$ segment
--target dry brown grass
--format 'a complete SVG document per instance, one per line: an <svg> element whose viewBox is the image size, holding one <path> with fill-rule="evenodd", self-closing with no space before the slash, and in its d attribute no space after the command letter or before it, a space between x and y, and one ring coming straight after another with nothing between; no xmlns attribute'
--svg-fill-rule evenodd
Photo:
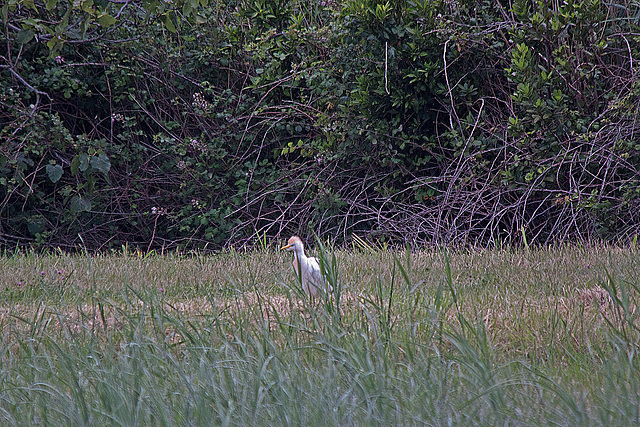
<svg viewBox="0 0 640 427"><path fill-rule="evenodd" d="M288 256L279 252L258 252L254 253L232 253L213 256L167 256L107 255L91 257L64 255L21 255L0 258L0 290L4 296L0 301L0 324L19 326L16 317L49 321L53 330L61 329L63 324L73 332L121 327L125 314L141 308L122 295L130 291L150 293L168 314L196 322L214 315L231 322L241 317L250 318L253 324L267 323L272 330L284 319L296 318L303 322L307 311L314 308L286 288L294 283ZM526 251L474 250L455 251L449 254L453 286L459 306L450 306L441 317L453 327L457 326L460 314L469 321L483 321L493 344L506 351L522 353L559 345L580 349L605 336L608 320L617 324L623 321L606 290L600 286L607 270L623 278L640 278L640 262L636 252L627 249L603 246L567 247ZM412 253L409 262L403 252L381 251L337 251L338 269L344 291L340 312L347 317L363 316L365 311L370 318L382 316L380 308L366 301L385 301L393 288L393 300L387 321L394 325L409 321L414 322L427 321L436 291L439 287L449 292L443 253L439 251L420 251ZM404 281L395 258L404 266L411 282ZM412 305L420 295L420 307ZM382 284L382 296L376 285L378 281ZM102 304L103 318L96 301Z"/></svg>

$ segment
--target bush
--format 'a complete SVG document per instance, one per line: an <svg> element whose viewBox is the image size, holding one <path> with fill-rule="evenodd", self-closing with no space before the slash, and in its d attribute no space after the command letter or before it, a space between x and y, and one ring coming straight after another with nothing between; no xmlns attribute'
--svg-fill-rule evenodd
<svg viewBox="0 0 640 427"><path fill-rule="evenodd" d="M624 0L606 4L593 0L558 3L504 2L350 0L344 3L270 0L207 2L187 0L168 6L148 5L147 14L111 2L64 4L53 0L23 4L12 0L2 7L2 31L9 35L7 51L2 54L0 180L0 238L3 244L103 249L129 242L147 249L164 247L213 248L287 234L330 234L344 240L354 233L399 243L547 243L564 239L621 238L639 233L638 110L640 90L633 70L638 57L638 6Z"/></svg>

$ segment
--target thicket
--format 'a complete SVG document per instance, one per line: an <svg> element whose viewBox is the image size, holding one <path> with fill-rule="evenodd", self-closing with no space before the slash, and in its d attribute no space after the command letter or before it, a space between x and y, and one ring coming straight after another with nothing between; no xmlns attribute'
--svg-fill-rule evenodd
<svg viewBox="0 0 640 427"><path fill-rule="evenodd" d="M405 243L546 243L563 240L631 238L640 231L640 86L636 72L640 58L640 4L634 1L564 1L304 0L181 0L172 2L143 0L6 0L0 10L4 39L0 47L0 243L6 247L22 245L107 249L128 242L150 249L164 247L213 248L295 233L329 235L345 241L352 234Z"/></svg>

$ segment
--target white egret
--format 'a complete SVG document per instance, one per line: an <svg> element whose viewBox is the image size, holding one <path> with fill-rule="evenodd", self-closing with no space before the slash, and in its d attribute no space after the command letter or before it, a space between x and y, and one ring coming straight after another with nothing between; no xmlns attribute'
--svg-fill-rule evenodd
<svg viewBox="0 0 640 427"><path fill-rule="evenodd" d="M332 286L323 277L318 259L314 257L307 257L304 252L304 245L301 239L297 236L293 236L288 241L287 245L280 249L294 252L293 268L298 276L300 274L303 290L308 294L316 298L322 292L333 292Z"/></svg>

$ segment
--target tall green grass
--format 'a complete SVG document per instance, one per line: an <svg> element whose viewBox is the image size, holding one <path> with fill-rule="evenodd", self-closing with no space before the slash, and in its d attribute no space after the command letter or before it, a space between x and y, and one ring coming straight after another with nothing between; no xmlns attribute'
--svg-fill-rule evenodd
<svg viewBox="0 0 640 427"><path fill-rule="evenodd" d="M368 248L334 252L318 244L322 266L335 291L334 297L313 301L303 295L284 255L267 249L252 253L228 253L215 256L169 254L161 256L127 252L98 256L55 254L6 254L0 258L0 322L2 333L0 361L0 424L5 425L439 425L636 425L640 420L639 332L638 327L639 263L636 251L605 247L569 247L520 251L397 252Z"/></svg>

